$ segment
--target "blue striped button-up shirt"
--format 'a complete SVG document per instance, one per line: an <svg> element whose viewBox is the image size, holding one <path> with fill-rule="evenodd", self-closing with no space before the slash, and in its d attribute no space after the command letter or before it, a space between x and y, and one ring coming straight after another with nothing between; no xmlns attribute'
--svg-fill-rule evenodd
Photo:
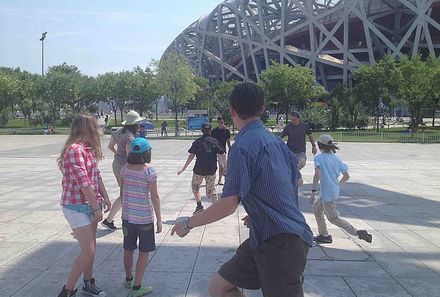
<svg viewBox="0 0 440 297"><path fill-rule="evenodd" d="M264 240L281 233L289 233L297 235L305 242L311 246L313 239L312 232L299 208L298 201L298 192L297 181L299 177L295 158L286 145L280 138L267 131L259 120L250 123L241 129L237 136L228 156L227 173L223 190L222 197L238 195L246 211L251 218L250 237L252 248L256 248Z"/></svg>

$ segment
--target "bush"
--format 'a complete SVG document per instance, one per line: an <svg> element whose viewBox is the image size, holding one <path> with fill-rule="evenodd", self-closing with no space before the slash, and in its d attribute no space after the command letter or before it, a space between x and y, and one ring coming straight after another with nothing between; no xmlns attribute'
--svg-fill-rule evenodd
<svg viewBox="0 0 440 297"><path fill-rule="evenodd" d="M70 107L67 107L64 109L65 115L61 120L62 125L65 126L69 127L76 115Z"/></svg>

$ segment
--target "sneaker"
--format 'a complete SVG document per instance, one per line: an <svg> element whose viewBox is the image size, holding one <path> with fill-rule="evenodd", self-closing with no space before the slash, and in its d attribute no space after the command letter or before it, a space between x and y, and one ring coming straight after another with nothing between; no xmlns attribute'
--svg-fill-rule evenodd
<svg viewBox="0 0 440 297"><path fill-rule="evenodd" d="M129 296L130 297L138 297L147 295L153 292L153 290L152 286L142 286L137 290L132 290Z"/></svg>
<svg viewBox="0 0 440 297"><path fill-rule="evenodd" d="M58 297L71 297L75 296L75 295L77 291L78 290L75 290L71 291L66 289L64 285L63 288L61 292L59 293Z"/></svg>
<svg viewBox="0 0 440 297"><path fill-rule="evenodd" d="M224 185L224 184L221 180L220 182L219 180L218 185Z"/></svg>
<svg viewBox="0 0 440 297"><path fill-rule="evenodd" d="M103 226L111 230L114 230L118 228L114 225L114 221L113 220L110 222L106 221L108 220L106 219L101 222L102 226Z"/></svg>
<svg viewBox="0 0 440 297"><path fill-rule="evenodd" d="M319 236L314 237L314 241L319 244L327 244L332 243L332 236L330 235L326 236L322 235L317 235Z"/></svg>
<svg viewBox="0 0 440 297"><path fill-rule="evenodd" d="M133 278L132 276L130 280L125 279L124 282L124 284L125 288L130 289L133 287Z"/></svg>
<svg viewBox="0 0 440 297"><path fill-rule="evenodd" d="M103 297L107 296L106 293L97 286L96 286L94 277L90 280L84 280L84 285L82 289L82 292L90 296L98 296Z"/></svg>
<svg viewBox="0 0 440 297"><path fill-rule="evenodd" d="M357 233L358 237L363 240L367 241L369 243L373 242L372 241L372 235L370 234L365 230L358 230Z"/></svg>
<svg viewBox="0 0 440 297"><path fill-rule="evenodd" d="M201 212L205 209L204 208L201 204L200 207L198 204L194 212L193 211L193 215Z"/></svg>

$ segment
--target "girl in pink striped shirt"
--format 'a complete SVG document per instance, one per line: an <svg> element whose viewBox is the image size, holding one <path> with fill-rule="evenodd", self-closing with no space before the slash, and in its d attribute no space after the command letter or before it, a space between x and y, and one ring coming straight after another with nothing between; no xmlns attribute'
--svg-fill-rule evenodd
<svg viewBox="0 0 440 297"><path fill-rule="evenodd" d="M125 284L126 288L132 289L130 296L137 297L146 295L152 292L152 286L142 286L141 284L148 261L149 252L155 250L154 218L153 209L156 217L156 233L161 233L162 227L160 205L160 200L157 188L157 175L155 169L148 164L151 162L151 146L145 138L135 138L130 145L130 151L127 160L127 164L121 169L121 189L120 196L122 199L122 226L124 237L124 264L126 275ZM132 273L134 249L135 251L139 243L139 254L136 265L134 283Z"/></svg>

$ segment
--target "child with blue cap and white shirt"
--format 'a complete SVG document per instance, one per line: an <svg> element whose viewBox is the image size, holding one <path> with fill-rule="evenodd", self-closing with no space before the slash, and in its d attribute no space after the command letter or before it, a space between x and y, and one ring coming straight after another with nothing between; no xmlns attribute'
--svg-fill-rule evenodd
<svg viewBox="0 0 440 297"><path fill-rule="evenodd" d="M126 274L125 287L131 289L129 296L135 297L144 296L152 292L152 286L142 286L142 281L148 261L149 252L155 251L154 213L156 217L156 233L160 233L162 229L160 202L157 186L157 175L155 169L150 165L151 159L151 146L147 139L138 137L132 140L129 153L127 159L127 164L121 169L121 189L120 195L122 199L122 226L124 237L124 265ZM139 255L136 264L134 281L132 272L134 251L138 248L139 244Z"/></svg>
<svg viewBox="0 0 440 297"><path fill-rule="evenodd" d="M322 134L317 141L321 153L314 157L315 169L315 173L313 178L312 191L310 198L310 204L312 204L315 217L317 222L319 235L314 237L315 242L320 243L332 243L332 238L327 229L325 217L333 224L343 229L350 234L358 237L370 243L372 242L372 235L365 230L357 230L348 222L340 217L340 215L336 208L336 200L338 199L340 191L340 186L344 184L349 178L348 167L335 153L339 148L335 145L331 136L327 134ZM316 200L316 195L318 183L320 183L320 198ZM342 179L338 179L342 173Z"/></svg>

